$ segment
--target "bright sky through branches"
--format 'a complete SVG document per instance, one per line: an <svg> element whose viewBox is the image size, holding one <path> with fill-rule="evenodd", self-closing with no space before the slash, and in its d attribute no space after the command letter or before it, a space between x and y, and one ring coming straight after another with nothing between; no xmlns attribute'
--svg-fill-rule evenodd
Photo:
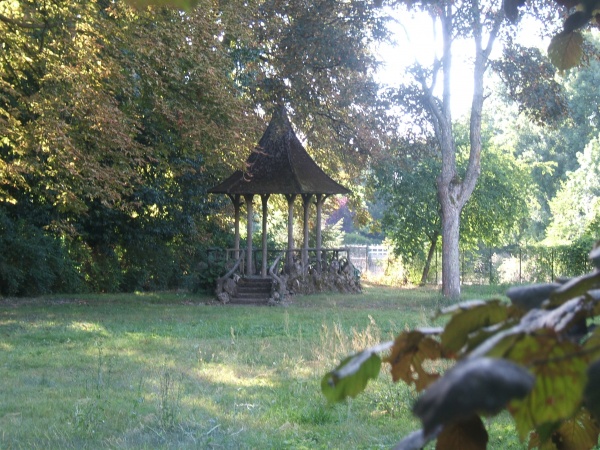
<svg viewBox="0 0 600 450"><path fill-rule="evenodd" d="M424 13L415 13L395 11L390 11L396 19L389 22L388 26L392 33L392 43L382 45L377 49L383 64L377 75L379 82L389 86L396 87L409 81L410 77L406 69L417 62L426 67L430 67L435 57L441 55L441 32L434 29L430 17ZM452 96L451 96L453 115L455 119L468 113L472 99L473 85L472 59L474 58L474 44L472 40L463 40L455 43L453 50ZM520 25L516 42L525 46L534 46L540 48L545 55L550 39L541 39L538 35L539 26L526 19ZM492 57L498 57L503 49L501 40L496 40ZM442 83L440 79L437 87L441 89Z"/></svg>

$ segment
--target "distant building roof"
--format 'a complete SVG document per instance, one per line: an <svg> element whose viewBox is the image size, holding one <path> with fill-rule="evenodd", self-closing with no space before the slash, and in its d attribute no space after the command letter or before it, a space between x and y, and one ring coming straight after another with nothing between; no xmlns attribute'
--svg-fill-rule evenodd
<svg viewBox="0 0 600 450"><path fill-rule="evenodd" d="M246 164L246 171L238 170L220 184L210 189L209 193L236 194L347 194L351 191L329 177L314 161L306 151L295 134L283 107L276 109L269 124L256 148L248 158Z"/></svg>

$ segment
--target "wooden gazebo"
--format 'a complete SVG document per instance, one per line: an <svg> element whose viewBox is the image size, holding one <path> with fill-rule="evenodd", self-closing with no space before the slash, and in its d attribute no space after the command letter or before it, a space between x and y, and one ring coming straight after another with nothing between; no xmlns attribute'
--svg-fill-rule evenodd
<svg viewBox="0 0 600 450"><path fill-rule="evenodd" d="M210 193L228 195L233 202L235 215L235 259L240 257L240 238L239 227L241 206L245 202L248 218L247 223L246 276L254 275L252 239L253 233L253 200L255 195L260 195L262 204L262 259L261 276L267 277L267 218L269 197L273 194L282 194L287 199L288 209L286 267L289 270L293 263L293 204L298 195L302 198L303 212L303 244L301 257L304 268L308 263L308 250L309 232L308 227L310 207L312 200L316 205L316 267L321 268L321 215L323 203L329 196L337 194L349 194L350 190L331 179L315 162L309 155L295 134L288 118L284 107L279 107L274 112L271 120L256 148L247 159L245 170L238 170L220 184L209 190Z"/></svg>

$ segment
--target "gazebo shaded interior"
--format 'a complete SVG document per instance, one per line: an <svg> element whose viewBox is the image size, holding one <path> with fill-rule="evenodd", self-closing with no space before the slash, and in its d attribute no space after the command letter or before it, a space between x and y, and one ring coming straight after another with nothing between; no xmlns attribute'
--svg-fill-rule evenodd
<svg viewBox="0 0 600 450"><path fill-rule="evenodd" d="M210 189L209 193L228 195L233 202L235 214L235 259L240 257L240 241L239 226L241 205L245 203L248 217L247 224L246 275L250 276L255 274L252 255L253 217L254 213L253 200L255 195L260 195L262 203L262 258L261 277L267 277L267 226L268 200L271 194L281 194L286 197L288 204L288 238L286 258L286 267L291 267L293 255L293 207L295 199L301 196L304 214L303 231L302 263L306 267L308 260L308 223L311 201L316 204L316 246L317 268L321 267L321 215L323 203L329 196L337 194L349 194L350 190L330 178L315 162L306 151L294 132L283 106L274 111L270 122L256 148L247 159L245 171L238 170L221 183Z"/></svg>

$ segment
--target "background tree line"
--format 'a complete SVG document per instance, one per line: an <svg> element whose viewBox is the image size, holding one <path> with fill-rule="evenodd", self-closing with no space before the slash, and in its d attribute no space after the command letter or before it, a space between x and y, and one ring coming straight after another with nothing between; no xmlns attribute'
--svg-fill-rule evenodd
<svg viewBox="0 0 600 450"><path fill-rule="evenodd" d="M127 2L92 1L4 2L0 6L0 33L3 37L0 66L0 294L29 295L59 291L161 289L182 286L202 259L206 246L227 246L227 216L220 199L210 199L205 191L245 159L263 130L272 104L293 103L294 120L329 162L329 169L352 175L351 167L374 147L378 127L370 111L379 107L370 71L375 63L369 50L371 40L384 29L364 2L291 2L283 11L278 2L247 2L242 9L238 2L201 1L186 11L160 6L133 9Z"/></svg>
<svg viewBox="0 0 600 450"><path fill-rule="evenodd" d="M395 90L377 84L375 44L387 39L388 12L379 2L322 0L314 2L249 1L245 2L203 0L176 4L132 7L129 1L9 2L0 4L0 30L3 36L0 70L0 294L25 295L65 291L108 291L183 287L195 284L206 247L229 245L229 206L225 199L208 197L205 191L243 162L261 135L272 106L284 103L312 155L328 172L355 191L347 201L358 225L373 224L366 232L383 232L407 260L426 260L443 235L436 179L443 163L438 139L414 83ZM510 29L499 34L505 54L489 62L497 78L484 78L490 92L481 113L481 176L461 214L461 243L470 245L541 241L568 243L598 234L598 212L597 73L597 60L557 81L554 69L540 52L513 44ZM467 119L447 117L454 133L456 180L467 176L471 127ZM457 36L467 36L474 16L457 16ZM407 71L426 84L429 71L416 67ZM370 220L369 211L384 210L382 221ZM402 2L385 2L401 9ZM337 202L328 202L331 213ZM577 197L576 209L569 202Z"/></svg>

